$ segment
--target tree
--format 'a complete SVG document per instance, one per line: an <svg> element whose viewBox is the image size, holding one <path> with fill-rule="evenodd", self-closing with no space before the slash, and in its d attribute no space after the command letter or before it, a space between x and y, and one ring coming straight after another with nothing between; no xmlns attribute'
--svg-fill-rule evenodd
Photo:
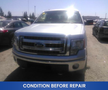
<svg viewBox="0 0 108 90"><path fill-rule="evenodd" d="M26 11L25 13L24 11L23 18L26 18L27 20L28 16Z"/></svg>
<svg viewBox="0 0 108 90"><path fill-rule="evenodd" d="M1 7L0 8L0 15L3 16L4 16L4 13Z"/></svg>
<svg viewBox="0 0 108 90"><path fill-rule="evenodd" d="M4 17L6 18L7 17L5 13Z"/></svg>
<svg viewBox="0 0 108 90"><path fill-rule="evenodd" d="M29 18L32 18L31 14L30 13Z"/></svg>
<svg viewBox="0 0 108 90"><path fill-rule="evenodd" d="M12 16L11 12L9 10L8 13L7 18L11 18Z"/></svg>
<svg viewBox="0 0 108 90"><path fill-rule="evenodd" d="M32 19L35 19L35 15L36 14L32 13Z"/></svg>

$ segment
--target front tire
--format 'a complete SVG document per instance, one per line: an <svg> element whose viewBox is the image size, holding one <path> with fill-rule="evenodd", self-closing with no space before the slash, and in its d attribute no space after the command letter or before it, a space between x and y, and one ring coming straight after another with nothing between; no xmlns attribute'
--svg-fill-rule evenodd
<svg viewBox="0 0 108 90"><path fill-rule="evenodd" d="M100 40L101 40L101 38L99 32L97 34L97 39Z"/></svg>
<svg viewBox="0 0 108 90"><path fill-rule="evenodd" d="M87 58L86 56L86 61L84 69L77 71L78 74L80 74L84 75L86 71L87 65Z"/></svg>
<svg viewBox="0 0 108 90"><path fill-rule="evenodd" d="M92 31L92 35L95 36L94 31L93 29Z"/></svg>
<svg viewBox="0 0 108 90"><path fill-rule="evenodd" d="M21 60L17 60L17 64L23 69L27 69L29 67L29 63L25 61Z"/></svg>
<svg viewBox="0 0 108 90"><path fill-rule="evenodd" d="M12 37L11 40L11 45L13 48L14 41L14 37Z"/></svg>
<svg viewBox="0 0 108 90"><path fill-rule="evenodd" d="M84 69L77 71L78 74L84 75L86 71L86 66Z"/></svg>
<svg viewBox="0 0 108 90"><path fill-rule="evenodd" d="M9 41L11 41L9 43L9 47L13 47L14 41L14 37L11 37Z"/></svg>

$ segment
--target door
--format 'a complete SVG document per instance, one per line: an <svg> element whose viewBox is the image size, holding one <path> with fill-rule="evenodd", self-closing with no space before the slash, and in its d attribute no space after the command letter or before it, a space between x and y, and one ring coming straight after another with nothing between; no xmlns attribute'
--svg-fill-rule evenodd
<svg viewBox="0 0 108 90"><path fill-rule="evenodd" d="M14 30L18 30L18 29L22 28L22 26L20 22L14 22L13 24Z"/></svg>
<svg viewBox="0 0 108 90"><path fill-rule="evenodd" d="M95 26L95 30L97 30L99 26L100 22L101 21L98 21Z"/></svg>
<svg viewBox="0 0 108 90"><path fill-rule="evenodd" d="M20 22L23 28L24 27L29 26L29 25L24 22Z"/></svg>
<svg viewBox="0 0 108 90"><path fill-rule="evenodd" d="M100 23L101 25L101 21L98 21L95 26L94 32L95 30L95 35L97 35L99 29Z"/></svg>
<svg viewBox="0 0 108 90"><path fill-rule="evenodd" d="M20 23L21 22L11 22L13 23L9 23L11 24L7 26L6 29L7 31L8 29L8 36L10 40L13 38L14 34L15 31L23 27L22 26Z"/></svg>

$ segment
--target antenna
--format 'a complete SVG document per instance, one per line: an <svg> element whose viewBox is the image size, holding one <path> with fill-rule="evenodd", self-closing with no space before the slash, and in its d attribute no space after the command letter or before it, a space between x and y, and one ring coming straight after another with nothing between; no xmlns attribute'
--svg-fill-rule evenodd
<svg viewBox="0 0 108 90"><path fill-rule="evenodd" d="M96 13L95 11L95 15L96 17Z"/></svg>
<svg viewBox="0 0 108 90"><path fill-rule="evenodd" d="M29 0L28 1L28 16L29 14Z"/></svg>
<svg viewBox="0 0 108 90"><path fill-rule="evenodd" d="M105 15L105 20L107 17L107 12Z"/></svg>
<svg viewBox="0 0 108 90"><path fill-rule="evenodd" d="M36 18L36 6L34 6L34 12Z"/></svg>

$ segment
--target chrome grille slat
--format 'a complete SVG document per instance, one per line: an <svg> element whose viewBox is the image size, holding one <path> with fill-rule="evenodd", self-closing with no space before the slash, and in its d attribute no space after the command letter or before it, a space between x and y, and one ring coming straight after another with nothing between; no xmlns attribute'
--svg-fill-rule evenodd
<svg viewBox="0 0 108 90"><path fill-rule="evenodd" d="M44 55L51 55L58 56L56 55L60 53L57 51L44 51L34 50L30 50L26 49L23 51L22 52L26 53L24 52L30 53L31 51L31 54Z"/></svg>
<svg viewBox="0 0 108 90"><path fill-rule="evenodd" d="M63 44L45 44L45 47L56 48L64 47L63 46ZM34 43L28 42L23 42L22 44L26 46L34 46Z"/></svg>
<svg viewBox="0 0 108 90"><path fill-rule="evenodd" d="M38 37L34 36L36 37L32 36L24 36L24 39L29 39L42 40L60 40L60 38L52 37Z"/></svg>
<svg viewBox="0 0 108 90"><path fill-rule="evenodd" d="M29 42L33 43L36 42L34 43L38 42L46 44L48 43L49 44L62 44L64 42L62 41L58 40L60 41L55 41L43 40L33 40L27 39L23 39L23 42Z"/></svg>
<svg viewBox="0 0 108 90"><path fill-rule="evenodd" d="M63 44L47 44L44 46L49 47L55 48L58 47L58 48L63 47Z"/></svg>
<svg viewBox="0 0 108 90"><path fill-rule="evenodd" d="M63 49L61 48L38 48L31 46L27 46L23 45L23 49L27 49L34 50L39 50L44 51L42 50L49 51L61 51Z"/></svg>

